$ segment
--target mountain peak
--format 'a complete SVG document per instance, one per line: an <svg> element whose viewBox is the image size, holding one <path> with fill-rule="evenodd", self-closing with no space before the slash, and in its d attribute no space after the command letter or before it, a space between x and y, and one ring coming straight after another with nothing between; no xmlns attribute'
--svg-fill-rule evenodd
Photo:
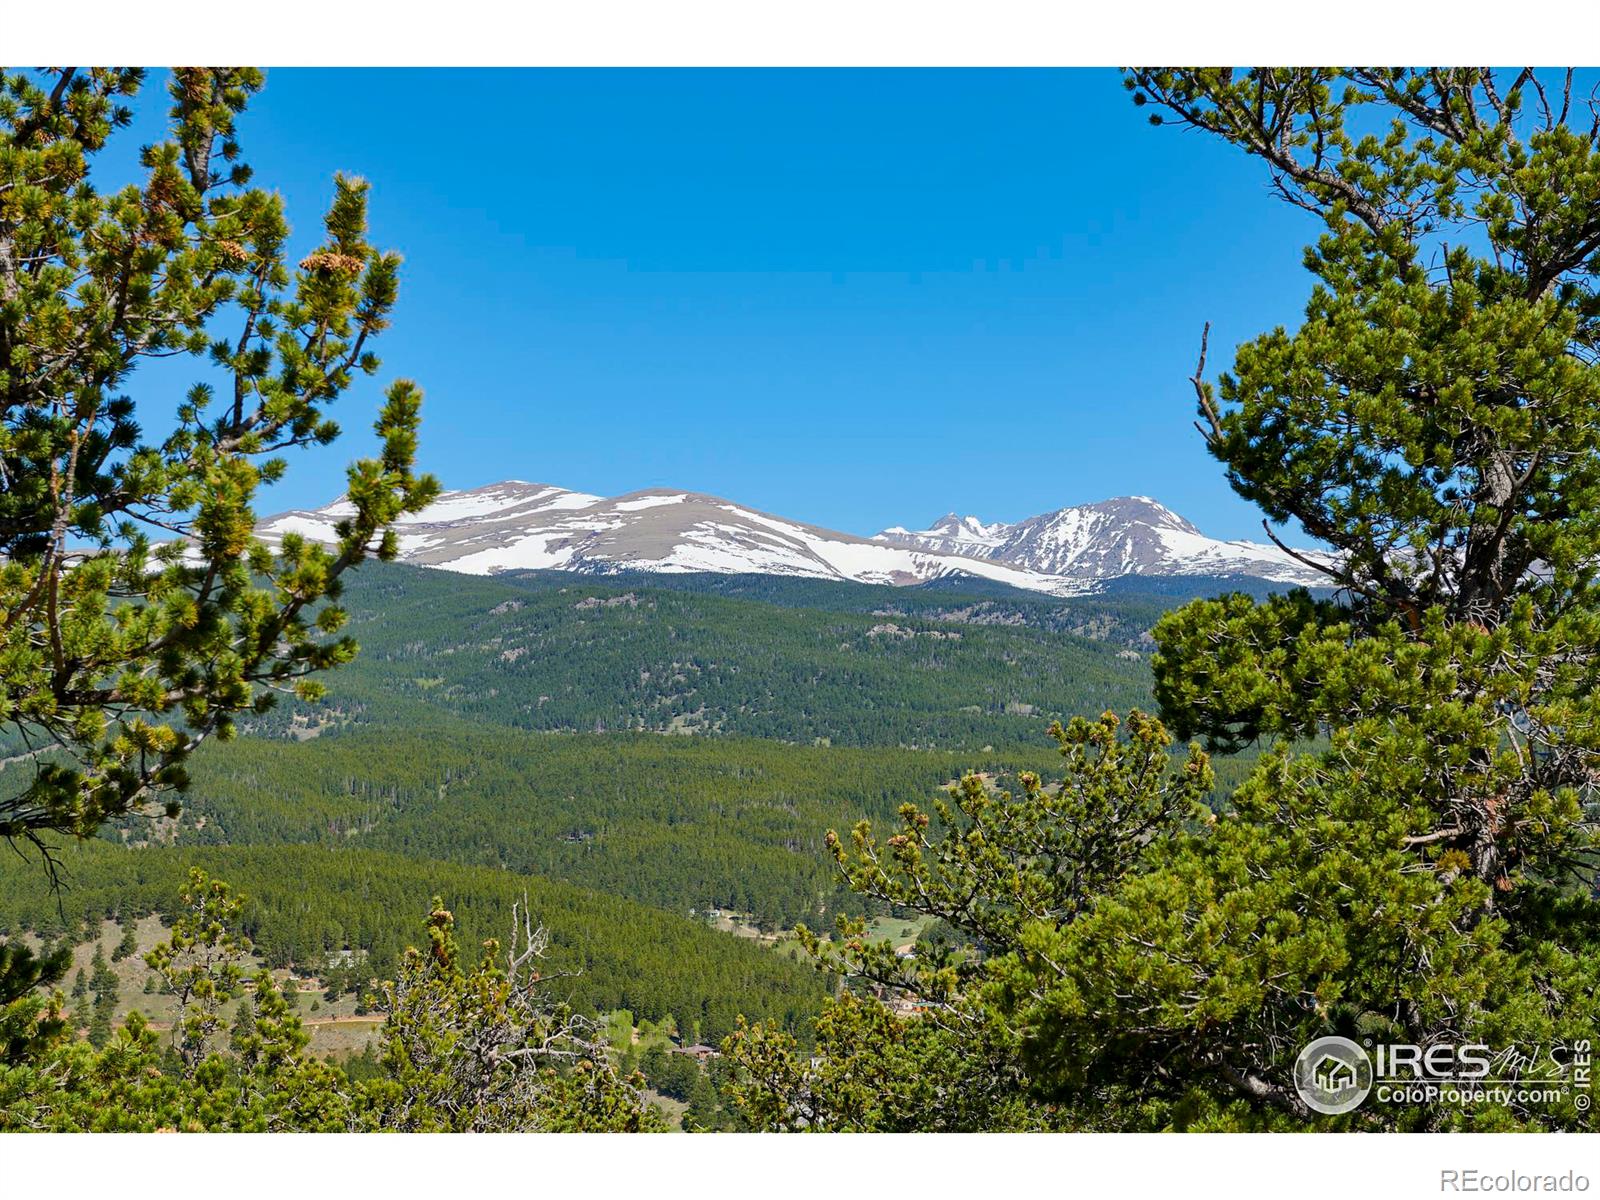
<svg viewBox="0 0 1600 1200"><path fill-rule="evenodd" d="M951 513L923 531L890 528L876 535L876 540L942 553L957 553L994 560L1049 575L1097 581L1128 575L1168 576L1177 575L1249 576L1281 582L1307 584L1323 582L1316 573L1275 547L1245 542L1225 542L1207 537L1197 527L1150 496L1129 495L1059 509L1014 523L989 525Z"/></svg>
<svg viewBox="0 0 1600 1200"><path fill-rule="evenodd" d="M1200 535L1200 530L1190 522L1151 497L1138 495L1109 498L1099 502L1078 506L1080 509L1104 514L1114 520L1130 522L1143 522L1154 526L1175 528L1191 534ZM1067 512L1071 509L1064 509L1057 512Z"/></svg>
<svg viewBox="0 0 1600 1200"><path fill-rule="evenodd" d="M899 526L886 529L875 535L872 540L886 543L912 545L932 548L937 543L941 551L965 555L977 553L979 557L986 557L980 552L1000 545L1009 527L1002 523L986 523L974 515L965 516L953 511L940 517L923 530L912 531Z"/></svg>

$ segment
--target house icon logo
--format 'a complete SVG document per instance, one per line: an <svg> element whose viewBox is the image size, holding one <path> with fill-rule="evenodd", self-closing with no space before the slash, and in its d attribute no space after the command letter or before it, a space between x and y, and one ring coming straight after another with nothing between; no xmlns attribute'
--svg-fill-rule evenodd
<svg viewBox="0 0 1600 1200"><path fill-rule="evenodd" d="M1338 1115L1352 1111L1365 1100L1372 1087L1373 1073L1371 1062L1365 1050L1355 1042L1343 1037L1331 1036L1315 1040L1304 1048L1296 1060L1293 1074L1297 1093L1313 1111L1327 1115Z"/></svg>

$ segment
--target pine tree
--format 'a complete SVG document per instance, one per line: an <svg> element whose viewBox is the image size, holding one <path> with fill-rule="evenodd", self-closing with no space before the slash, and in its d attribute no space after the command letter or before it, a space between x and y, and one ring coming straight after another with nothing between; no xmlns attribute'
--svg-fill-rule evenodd
<svg viewBox="0 0 1600 1200"><path fill-rule="evenodd" d="M1098 1128L1582 1129L1588 1120L1573 1088L1553 1102L1373 1103L1336 1117L1314 1114L1292 1084L1295 1055L1321 1035L1431 1047L1478 1043L1538 1060L1594 1038L1600 1008L1600 477L1600 125L1572 96L1573 78L1475 70L1139 70L1126 83L1158 121L1205 132L1263 161L1276 193L1323 223L1304 260L1315 279L1303 322L1239 346L1230 373L1207 379L1204 337L1194 383L1200 432L1237 492L1263 509L1267 531L1291 521L1333 553L1304 560L1326 574L1331 597L1232 595L1190 603L1156 625L1155 695L1173 731L1223 749L1268 746L1228 804L1173 820L1198 794L1186 785L1151 789L1159 770L1130 769L1166 732L1141 718L1122 742L1088 730L1094 754L1071 753L1062 787L996 796L972 778L932 817L911 804L888 839L861 825L849 846L829 835L852 887L942 920L963 935L966 954L900 964L846 921L842 944L802 939L864 985L936 1005L938 1021L894 1017L877 999L849 997L829 1007L812 1057L767 1026L743 1030L730 1041L743 1109L762 1126L885 1128L921 1103L934 1115L1005 1077L1038 1117ZM1152 823L1129 841L1115 821L1144 808Z"/></svg>
<svg viewBox="0 0 1600 1200"><path fill-rule="evenodd" d="M1305 259L1317 282L1298 330L1275 330L1241 346L1217 386L1195 372L1200 431L1237 492L1276 522L1294 522L1336 552L1323 568L1339 600L1225 598L1188 605L1157 625L1156 696L1178 732L1224 746L1280 738L1206 844L1173 871L1192 893L1140 896L1137 928L1204 918L1195 901L1208 893L1280 922L1189 968L1183 987L1234 992L1223 1033L1194 1068L1248 1101L1304 1118L1281 1054L1262 1049L1266 1028L1293 1040L1333 1032L1427 1045L1457 1041L1550 1046L1592 1036L1598 1020L1600 817L1592 782L1600 765L1600 232L1600 131L1570 105L1572 74L1547 82L1534 72L1377 70L1134 71L1128 84L1164 120L1200 129L1265 161L1278 194L1321 218L1324 231ZM1361 1114L1352 1123L1565 1125L1576 1118L1567 1105ZM1172 1025L1172 1041L1224 1015L1196 1004ZM1316 736L1330 740L1326 752L1294 753L1287 744ZM1105 971L1106 989L1132 984L1125 970ZM1172 1043L1163 1032L1140 1049L1158 1055ZM1131 906L1100 933L1135 919Z"/></svg>
<svg viewBox="0 0 1600 1200"><path fill-rule="evenodd" d="M111 956L111 961L118 962L133 955L137 950L137 918L130 916L124 919L122 935Z"/></svg>
<svg viewBox="0 0 1600 1200"><path fill-rule="evenodd" d="M189 872L188 886L181 897L183 911L173 922L170 937L144 956L147 964L163 982L165 989L176 997L176 1016L171 1037L187 1077L194 1077L207 1053L209 1039L222 1028L222 1009L240 990L245 959L252 948L250 941L236 930L245 901L226 883L209 877L196 867Z"/></svg>
<svg viewBox="0 0 1600 1200"><path fill-rule="evenodd" d="M367 184L339 175L322 245L295 266L285 259L288 229L279 193L252 184L235 123L264 80L256 69L178 69L171 74L167 136L140 152L138 181L104 190L96 167L131 120L142 70L66 68L0 75L0 332L0 607L9 615L0 632L0 719L16 723L36 758L26 783L0 797L0 837L46 849L49 831L86 837L110 817L142 809L155 794L185 786L184 758L206 736L230 737L237 716L262 711L280 689L318 695L311 673L342 664L356 652L336 605L339 575L369 554L393 557L392 521L436 494L434 480L412 474L420 393L405 380L391 386L376 425L383 451L349 468L349 516L332 551L289 537L275 553L251 537L258 491L284 475L283 451L331 442L339 433L328 409L379 362L370 348L396 302L399 259L367 242ZM152 416L135 397L145 361L177 357L193 361L196 379L167 431L147 441Z"/></svg>
<svg viewBox="0 0 1600 1200"><path fill-rule="evenodd" d="M393 1090L383 1093L373 1118L380 1128L402 1131L647 1131L660 1128L659 1115L645 1103L633 1084L617 1075L597 1020L576 1013L550 990L553 979L540 969L548 944L547 932L532 925L524 902L513 908L511 937L502 961L499 941L489 939L475 968L463 968L452 915L436 897L427 922L428 948L408 950L395 980L382 984L379 1002L384 1013L380 1058Z"/></svg>
<svg viewBox="0 0 1600 1200"><path fill-rule="evenodd" d="M47 996L40 991L57 983L63 978L71 963L71 946L65 943L36 952L19 942L0 942L0 1070L29 1058L55 1042L66 1030L61 993L57 989Z"/></svg>
<svg viewBox="0 0 1600 1200"><path fill-rule="evenodd" d="M99 995L107 991L115 992L117 985L117 977L110 967L104 952L103 944L97 942L91 959L89 988Z"/></svg>
<svg viewBox="0 0 1600 1200"><path fill-rule="evenodd" d="M88 1042L96 1048L103 1048L110 1042L112 1035L112 1011L105 1005L97 1001L93 1006L88 1025Z"/></svg>
<svg viewBox="0 0 1600 1200"><path fill-rule="evenodd" d="M257 1032L255 1017L255 1004L247 997L240 1001L230 1031L230 1047L235 1055L245 1052L250 1044L250 1040Z"/></svg>
<svg viewBox="0 0 1600 1200"><path fill-rule="evenodd" d="M1152 848L1182 837L1187 826L1202 823L1214 778L1208 757L1197 748L1174 764L1168 735L1159 721L1135 710L1124 723L1108 712L1095 722L1078 719L1050 730L1064 759L1064 778L1054 784L1029 771L1018 774L1018 791L997 790L981 776L967 775L930 812L915 803L902 804L894 833L881 837L869 821L860 821L847 841L831 831L826 841L853 890L884 905L937 917L961 935L951 947L901 959L891 942L869 940L864 918L841 916L832 941L799 926L797 939L825 966L849 978L852 990L827 1004L816 1024L814 1049L771 1023L740 1025L723 1047L736 1069L727 1089L744 1119L756 1128L843 1131L983 1131L1063 1128L1085 1118L1063 1108L1064 1090L1086 1111L1090 1100L1075 1084L1052 1078L1048 1061L1030 1061L1034 1049L1058 1058L1054 1040L1031 1028L1029 1006L1052 976L1072 968L1050 944L1092 914L1096 904L1156 869ZM897 1012L890 1005L909 999L938 1014L936 1020ZM1083 1050L1106 1047L1098 1035Z"/></svg>
<svg viewBox="0 0 1600 1200"><path fill-rule="evenodd" d="M119 980L107 961L102 944L97 942L92 960L88 988L93 995L89 1024L89 1041L97 1047L103 1047L109 1042L112 1030L112 1022L119 994Z"/></svg>

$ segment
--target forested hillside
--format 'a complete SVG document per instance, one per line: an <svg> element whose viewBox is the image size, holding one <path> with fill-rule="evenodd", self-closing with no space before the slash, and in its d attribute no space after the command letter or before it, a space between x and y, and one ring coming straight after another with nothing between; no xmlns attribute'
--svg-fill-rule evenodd
<svg viewBox="0 0 1600 1200"><path fill-rule="evenodd" d="M987 745L1031 746L1052 717L1148 703L1147 663L1135 648L1042 627L1045 615L1111 629L1104 601L1073 617L1047 603L1005 609L989 624L950 618L988 601L946 592L861 611L832 608L808 608L575 576L481 579L394 565L372 566L348 587L349 630L363 646L359 659L331 679L329 697L310 719L413 725L440 711L482 724L543 731L610 732L631 730L731 734L807 743L923 746L976 751ZM905 590L861 588L852 601L875 600L878 591L902 598ZM291 715L287 709L260 728L283 731Z"/></svg>
<svg viewBox="0 0 1600 1200"><path fill-rule="evenodd" d="M555 735L478 728L443 716L421 731L360 728L302 743L251 738L201 754L195 764L193 793L176 833L179 844L307 842L379 848L417 857L445 859L559 878L681 912L714 906L752 912L761 925L782 927L816 919L819 906L847 896L822 850L826 829L847 827L863 817L885 820L908 798L927 799L966 770L1050 769L1054 755L1042 742L1029 752L989 753L797 746L744 738L669 738L656 735ZM130 836L148 836L148 829L128 824Z"/></svg>
<svg viewBox="0 0 1600 1200"><path fill-rule="evenodd" d="M822 846L827 829L890 819L902 802L924 802L967 771L983 771L1004 787L1020 768L1051 775L1059 758L1043 732L1052 718L1147 703L1144 662L1125 642L1093 640L1056 628L1069 623L1137 643L1160 608L1147 597L1118 601L997 596L994 587L911 589L735 576L673 577L671 587L557 574L485 580L397 565L367 568L347 597L363 655L335 677L328 701L274 715L251 738L203 749L192 764L193 788L175 827L123 822L120 837L185 845L321 843L540 874L683 913L716 907L747 913L760 928L785 928L835 910L849 895ZM773 738L744 736L743 726L771 727ZM680 678L657 688L665 659Z"/></svg>
<svg viewBox="0 0 1600 1200"><path fill-rule="evenodd" d="M325 975L329 957L348 949L358 956L352 975L362 980L393 977L400 952L415 941L431 895L445 896L467 947L491 937L505 939L511 927L511 904L527 895L533 916L551 932L551 969L577 972L562 984L578 1007L589 1010L625 1009L655 1022L672 1016L680 1030L719 1037L731 1031L736 1013L761 1014L797 1029L825 995L823 979L814 971L748 940L720 934L695 921L616 897L536 877L368 851L307 846L128 849L90 841L62 852L67 886L53 894L42 872L9 869L0 874L0 933L34 932L75 937L91 922L152 912L170 914L191 865L226 878L249 898L242 925L268 963Z"/></svg>

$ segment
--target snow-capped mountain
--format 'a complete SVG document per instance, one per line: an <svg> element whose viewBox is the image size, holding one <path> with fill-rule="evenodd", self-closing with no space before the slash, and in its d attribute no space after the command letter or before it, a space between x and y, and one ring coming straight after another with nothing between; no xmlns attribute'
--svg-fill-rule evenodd
<svg viewBox="0 0 1600 1200"><path fill-rule="evenodd" d="M1207 537L1191 523L1149 497L1134 496L1060 509L1011 524L987 524L974 517L945 516L925 530L912 531L896 526L877 534L874 540L940 553L960 553L1047 574L1082 580L1100 580L1125 576L1244 576L1293 584L1327 585L1327 577L1273 545L1242 541L1223 541ZM1331 561L1325 553L1301 552L1315 561Z"/></svg>
<svg viewBox="0 0 1600 1200"><path fill-rule="evenodd" d="M973 516L960 516L952 511L922 531L911 531L901 527L891 527L876 535L874 540L905 544L946 553L985 557L1002 544L1012 526L1002 523L986 524Z"/></svg>
<svg viewBox="0 0 1600 1200"><path fill-rule="evenodd" d="M1079 582L983 558L884 543L780 518L711 495L656 488L608 499L542 484L509 481L466 491L446 492L423 512L403 517L397 526L401 561L473 574L540 568L603 574L625 571L755 573L903 585L964 573L1027 589L1066 595L1085 590ZM318 541L333 542L335 522L353 511L343 499L320 509L288 511L263 521L257 532L269 543L292 531Z"/></svg>
<svg viewBox="0 0 1600 1200"><path fill-rule="evenodd" d="M711 495L655 488L607 498L544 484L509 481L465 491L446 492L423 512L401 518L398 528L401 561L477 575L538 567L605 575L624 571L754 573L901 585L965 574L1031 590L1066 596L1092 590L1103 580L1123 576L1244 576L1284 583L1325 584L1325 577L1272 545L1214 540L1151 498L1128 497L1063 509L1007 525L949 514L925 530L889 529L868 539L774 516ZM258 532L270 543L291 532L331 543L336 522L352 512L343 499L320 509L288 511L263 521Z"/></svg>

